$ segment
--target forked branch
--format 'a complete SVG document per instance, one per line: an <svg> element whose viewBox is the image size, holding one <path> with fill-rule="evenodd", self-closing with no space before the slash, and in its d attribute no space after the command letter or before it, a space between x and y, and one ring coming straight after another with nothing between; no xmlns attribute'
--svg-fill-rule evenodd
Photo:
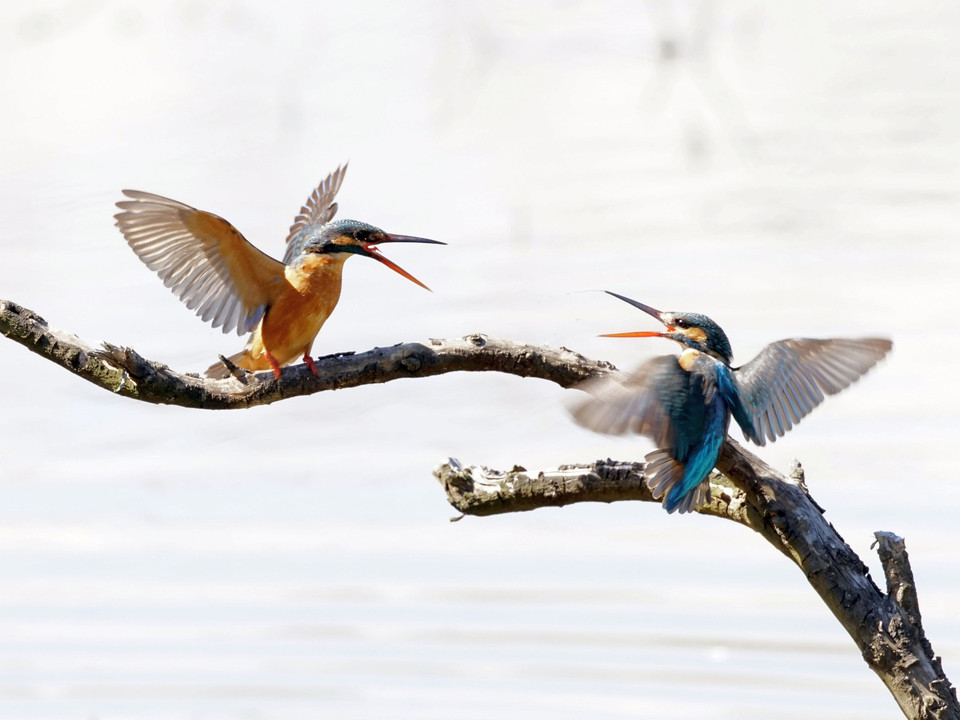
<svg viewBox="0 0 960 720"><path fill-rule="evenodd" d="M857 645L863 657L889 689L908 719L960 719L958 699L923 631L915 585L902 539L890 533L876 533L880 558L887 581L887 593L882 592L872 580L866 566L824 517L822 510L808 494L799 463L787 478L731 440L724 445L716 470L711 476L711 502L697 510L702 514L726 518L753 529L796 564ZM480 516L561 506L581 502L611 502L627 500L656 502L644 482L643 463L604 460L532 473L518 466L505 473L478 466L465 467L453 459L434 470L452 506L465 515Z"/></svg>

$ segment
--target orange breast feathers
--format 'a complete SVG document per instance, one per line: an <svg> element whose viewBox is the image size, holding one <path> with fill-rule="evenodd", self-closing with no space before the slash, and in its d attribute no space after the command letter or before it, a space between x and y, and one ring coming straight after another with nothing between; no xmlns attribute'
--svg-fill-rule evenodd
<svg viewBox="0 0 960 720"><path fill-rule="evenodd" d="M337 257L309 254L301 261L286 267L284 271L284 280L269 303L267 311L252 337L249 352L253 358L259 357L265 348L281 366L310 352L314 339L336 306L340 296L343 264L348 255L339 253Z"/></svg>

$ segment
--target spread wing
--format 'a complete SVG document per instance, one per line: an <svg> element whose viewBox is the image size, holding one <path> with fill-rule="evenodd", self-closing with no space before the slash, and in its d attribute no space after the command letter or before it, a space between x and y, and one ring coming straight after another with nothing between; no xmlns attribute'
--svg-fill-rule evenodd
<svg viewBox="0 0 960 720"><path fill-rule="evenodd" d="M705 414L704 375L688 373L680 367L676 356L660 356L647 361L631 374L620 374L587 382L578 387L592 396L569 408L576 422L596 432L617 435L633 433L650 437L659 448L669 448L675 458L683 460L704 433L706 418Z"/></svg>
<svg viewBox="0 0 960 720"><path fill-rule="evenodd" d="M330 221L336 214L338 206L334 199L342 183L348 164L344 164L324 179L308 198L291 226L286 240L287 246L283 260L285 264L289 264L300 253L305 236L301 233L305 228L315 225L322 225Z"/></svg>
<svg viewBox="0 0 960 720"><path fill-rule="evenodd" d="M734 409L734 416L747 438L760 445L784 435L828 395L836 394L861 377L890 351L892 344L888 339L868 338L864 339L789 339L770 344L755 358L734 372L740 403Z"/></svg>
<svg viewBox="0 0 960 720"><path fill-rule="evenodd" d="M235 329L239 335L252 331L262 316L270 299L269 292L284 275L284 265L255 248L227 221L217 216L160 196L136 190L123 190L124 195L131 199L116 203L122 211L115 216L119 228L133 250L192 311L215 327L222 326L224 334Z"/></svg>

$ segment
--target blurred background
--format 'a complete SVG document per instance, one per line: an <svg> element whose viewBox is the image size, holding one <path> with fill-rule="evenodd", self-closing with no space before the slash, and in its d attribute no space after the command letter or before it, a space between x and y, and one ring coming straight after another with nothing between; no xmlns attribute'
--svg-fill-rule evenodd
<svg viewBox="0 0 960 720"><path fill-rule="evenodd" d="M313 187L341 162L351 162L339 199L341 216L450 244L388 248L387 254L435 290L431 295L373 262L348 263L341 303L315 344L316 355L475 332L574 349L625 368L675 348L667 342L601 340L599 333L653 328L649 317L597 291L610 288L665 310L704 311L725 327L741 364L771 341L790 336L890 336L895 353L875 371L758 455L781 469L800 458L814 497L883 584L871 533L888 529L907 538L927 633L953 682L960 681L960 572L955 446L960 414L957 374L960 255L960 5L939 2L765 3L750 0L615 2L286 2L41 0L0 5L0 209L0 293L87 341L125 344L180 371L197 371L243 345L194 318L128 248L111 219L122 187L156 192L226 217L257 246L280 257L288 226ZM595 436L571 424L562 405L571 394L545 382L491 374L460 374L317 395L241 412L207 412L141 404L109 395L4 339L0 344L0 716L12 718L629 718L893 718L900 711L796 567L743 528L709 518L669 516L653 503L575 507L457 522L430 470L451 455L466 464L539 469L604 457L641 459L648 441Z"/></svg>

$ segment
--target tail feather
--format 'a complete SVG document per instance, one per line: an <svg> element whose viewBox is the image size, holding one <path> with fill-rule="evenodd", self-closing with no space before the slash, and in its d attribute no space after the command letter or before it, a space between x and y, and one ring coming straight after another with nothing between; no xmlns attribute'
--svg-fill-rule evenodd
<svg viewBox="0 0 960 720"><path fill-rule="evenodd" d="M226 364L222 361L218 361L209 367L205 372L205 376L212 379L225 379L231 377L231 373ZM228 360L235 365L240 366L241 362L246 356L246 349L228 357Z"/></svg>
<svg viewBox="0 0 960 720"><path fill-rule="evenodd" d="M699 506L710 501L710 483L705 479L692 488L684 490L684 482L686 475L686 467L664 450L655 450L645 456L646 462L644 472L647 483L655 499L663 499L663 507L670 513L677 511L684 514L693 511Z"/></svg>

